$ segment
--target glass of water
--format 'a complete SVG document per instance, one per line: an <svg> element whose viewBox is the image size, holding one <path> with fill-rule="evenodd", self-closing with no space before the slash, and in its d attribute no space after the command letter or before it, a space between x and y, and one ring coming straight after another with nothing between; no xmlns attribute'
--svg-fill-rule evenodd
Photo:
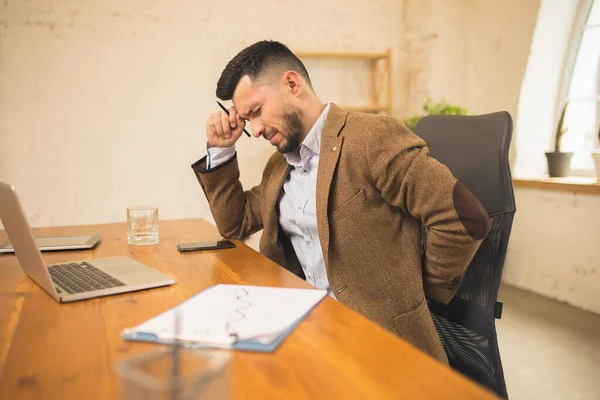
<svg viewBox="0 0 600 400"><path fill-rule="evenodd" d="M158 207L154 206L133 206L127 208L128 242L131 245L151 245L159 243L159 230Z"/></svg>
<svg viewBox="0 0 600 400"><path fill-rule="evenodd" d="M196 350L183 348L178 351L170 349L163 349L139 355L120 361L117 365L117 371L121 378L121 399L128 400L226 400L230 398L229 366L231 357L230 353L222 351Z"/></svg>

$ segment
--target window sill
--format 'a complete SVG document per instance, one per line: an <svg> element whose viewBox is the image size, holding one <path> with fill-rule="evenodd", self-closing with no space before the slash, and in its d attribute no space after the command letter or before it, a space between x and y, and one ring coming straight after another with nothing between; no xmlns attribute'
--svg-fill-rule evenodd
<svg viewBox="0 0 600 400"><path fill-rule="evenodd" d="M514 186L517 188L531 188L545 190L579 193L600 195L600 185L595 177L575 177L553 178L546 177L548 178L518 178L513 179Z"/></svg>

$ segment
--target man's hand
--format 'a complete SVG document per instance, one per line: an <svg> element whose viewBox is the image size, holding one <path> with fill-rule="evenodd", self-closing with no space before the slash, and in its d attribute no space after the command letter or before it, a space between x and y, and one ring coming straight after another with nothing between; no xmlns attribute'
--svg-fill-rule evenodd
<svg viewBox="0 0 600 400"><path fill-rule="evenodd" d="M245 124L244 120L240 118L235 107L232 106L229 111L230 113L229 117L226 113L220 111L209 115L206 126L206 134L208 142L211 147L229 147L233 146L242 134Z"/></svg>

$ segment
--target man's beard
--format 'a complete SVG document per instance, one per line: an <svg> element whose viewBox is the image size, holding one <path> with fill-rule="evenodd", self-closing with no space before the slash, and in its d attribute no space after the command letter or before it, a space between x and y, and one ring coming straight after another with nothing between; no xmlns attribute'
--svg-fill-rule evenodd
<svg viewBox="0 0 600 400"><path fill-rule="evenodd" d="M299 147L302 134L302 123L300 119L300 114L299 110L286 106L284 108L284 116L286 120L286 133L284 136L280 131L280 134L284 137L281 143L277 147L278 151L283 154L289 153L295 150Z"/></svg>

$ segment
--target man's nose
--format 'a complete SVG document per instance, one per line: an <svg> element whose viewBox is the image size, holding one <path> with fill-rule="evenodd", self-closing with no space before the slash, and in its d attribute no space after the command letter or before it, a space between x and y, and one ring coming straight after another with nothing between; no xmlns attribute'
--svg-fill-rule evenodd
<svg viewBox="0 0 600 400"><path fill-rule="evenodd" d="M258 137L262 136L262 135L265 130L265 126L261 124L259 124L255 122L251 122L252 134L254 137Z"/></svg>

